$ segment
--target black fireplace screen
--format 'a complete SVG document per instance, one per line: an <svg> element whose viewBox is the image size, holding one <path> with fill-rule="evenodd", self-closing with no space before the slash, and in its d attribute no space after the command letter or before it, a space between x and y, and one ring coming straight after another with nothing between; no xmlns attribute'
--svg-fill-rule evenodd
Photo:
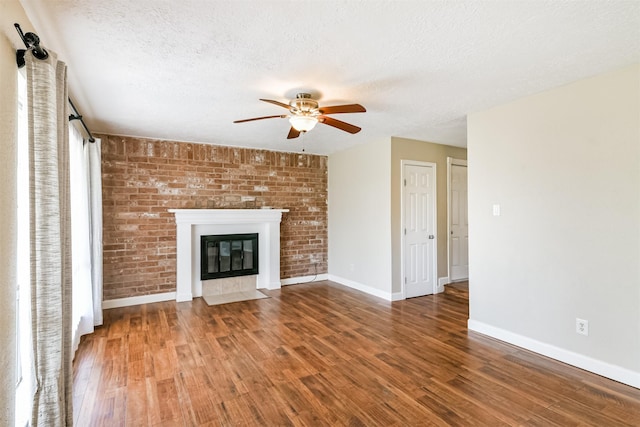
<svg viewBox="0 0 640 427"><path fill-rule="evenodd" d="M217 235L201 236L201 280L258 274L258 234L237 234L233 235Z"/></svg>

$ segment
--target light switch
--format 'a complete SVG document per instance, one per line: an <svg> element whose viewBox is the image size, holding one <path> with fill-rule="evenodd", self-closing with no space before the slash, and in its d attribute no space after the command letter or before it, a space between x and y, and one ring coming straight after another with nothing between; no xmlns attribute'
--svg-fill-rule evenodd
<svg viewBox="0 0 640 427"><path fill-rule="evenodd" d="M500 205L498 204L494 204L493 207L493 216L500 216L501 212L500 211Z"/></svg>

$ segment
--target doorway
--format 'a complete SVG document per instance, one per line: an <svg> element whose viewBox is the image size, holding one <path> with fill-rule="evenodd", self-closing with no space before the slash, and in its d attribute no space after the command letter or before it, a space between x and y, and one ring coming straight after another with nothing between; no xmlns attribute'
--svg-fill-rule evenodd
<svg viewBox="0 0 640 427"><path fill-rule="evenodd" d="M404 298L408 298L431 294L435 292L437 284L437 240L436 229L437 225L436 186L436 164L416 161L402 161L402 228L401 232L402 238L402 286Z"/></svg>
<svg viewBox="0 0 640 427"><path fill-rule="evenodd" d="M457 282L467 280L469 276L468 247L468 206L467 161L459 159L447 158L448 172L448 258L449 282Z"/></svg>

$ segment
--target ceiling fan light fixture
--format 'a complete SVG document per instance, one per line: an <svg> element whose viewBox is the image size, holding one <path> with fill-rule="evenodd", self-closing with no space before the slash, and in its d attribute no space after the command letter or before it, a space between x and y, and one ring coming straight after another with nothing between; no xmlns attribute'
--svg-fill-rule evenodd
<svg viewBox="0 0 640 427"><path fill-rule="evenodd" d="M297 115L296 116L292 116L289 120L292 127L297 130L301 132L305 132L309 131L314 128L318 121L317 117L305 115Z"/></svg>

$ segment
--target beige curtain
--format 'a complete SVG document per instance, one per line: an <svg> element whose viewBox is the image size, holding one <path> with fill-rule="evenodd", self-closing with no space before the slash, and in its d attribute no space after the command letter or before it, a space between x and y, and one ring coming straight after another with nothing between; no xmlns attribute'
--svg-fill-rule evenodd
<svg viewBox="0 0 640 427"><path fill-rule="evenodd" d="M72 378L71 355L71 245L68 138L68 101L65 64L57 60L56 55L49 50L49 59L38 60L29 53L25 54L26 63L28 102L29 142L31 254L31 290L33 351L36 388L34 397L31 426L71 426L73 421L71 388Z"/></svg>

